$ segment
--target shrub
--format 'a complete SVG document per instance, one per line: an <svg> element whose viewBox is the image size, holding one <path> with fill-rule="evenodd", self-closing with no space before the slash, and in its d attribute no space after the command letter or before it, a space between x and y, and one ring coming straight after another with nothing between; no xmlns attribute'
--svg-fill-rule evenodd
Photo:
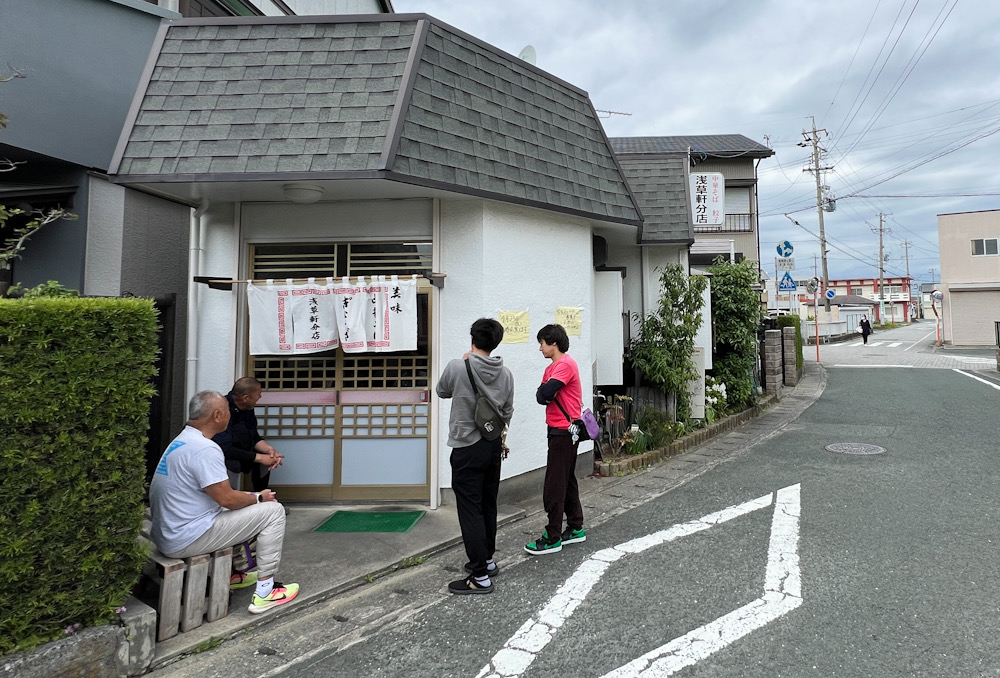
<svg viewBox="0 0 1000 678"><path fill-rule="evenodd" d="M776 317L776 328L779 329L786 327L794 327L795 331L796 363L796 370L801 371L803 363L803 344L801 330L801 321L798 315L785 315Z"/></svg>
<svg viewBox="0 0 1000 678"><path fill-rule="evenodd" d="M19 283L9 288L6 295L11 298L61 297L78 297L80 293L76 290L70 289L63 286L57 281L50 280L31 288L25 288Z"/></svg>
<svg viewBox="0 0 1000 678"><path fill-rule="evenodd" d="M649 444L651 449L658 449L672 442L676 437L675 425L668 413L654 407L645 407L638 413L637 422L641 430L649 436Z"/></svg>
<svg viewBox="0 0 1000 678"><path fill-rule="evenodd" d="M716 348L712 371L715 377L727 384L727 401L734 409L745 409L755 403L753 372L756 362L756 332L760 319L760 294L752 288L759 283L757 271L749 260L733 263L718 258L709 270L712 274L712 310Z"/></svg>
<svg viewBox="0 0 1000 678"><path fill-rule="evenodd" d="M144 506L145 443L157 341L157 323L152 301L139 299L38 298L0 301L0 503L0 579L8 591L19 593L0 609L0 654L29 648L80 627L108 622L134 586L147 554L136 544Z"/></svg>
<svg viewBox="0 0 1000 678"><path fill-rule="evenodd" d="M705 410L706 414L705 418L707 423L711 423L719 416L725 415L727 408L727 393L725 383L710 376L706 376L705 381Z"/></svg>
<svg viewBox="0 0 1000 678"><path fill-rule="evenodd" d="M630 430L623 439L623 451L629 455L639 455L651 449L651 442L650 435L639 428L638 430Z"/></svg>
<svg viewBox="0 0 1000 678"><path fill-rule="evenodd" d="M678 264L667 264L662 268L660 280L660 295L656 310L645 315L635 313L634 318L638 323L638 333L629 346L629 356L633 364L642 374L646 382L658 388L668 395L676 397L676 414L678 419L686 418L689 408L688 383L697 376L692 358L695 335L702 322L702 297L707 281L703 276L688 276L686 270Z"/></svg>

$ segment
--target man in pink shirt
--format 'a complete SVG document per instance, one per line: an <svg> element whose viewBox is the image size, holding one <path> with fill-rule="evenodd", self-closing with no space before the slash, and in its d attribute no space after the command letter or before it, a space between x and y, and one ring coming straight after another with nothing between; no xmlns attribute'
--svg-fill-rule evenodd
<svg viewBox="0 0 1000 678"><path fill-rule="evenodd" d="M572 421L580 417L582 406L582 388L577 363L567 353L569 346L568 334L560 324L549 324L536 333L540 352L552 363L544 370L542 382L536 392L537 403L546 405L546 418L548 441L547 463L543 491L543 505L547 514L547 525L541 537L525 546L525 551L533 555L542 555L561 551L563 545L583 542L587 539L583 526L583 512L575 469L577 457L577 442L569 430ZM567 524L565 531L561 530L564 513Z"/></svg>

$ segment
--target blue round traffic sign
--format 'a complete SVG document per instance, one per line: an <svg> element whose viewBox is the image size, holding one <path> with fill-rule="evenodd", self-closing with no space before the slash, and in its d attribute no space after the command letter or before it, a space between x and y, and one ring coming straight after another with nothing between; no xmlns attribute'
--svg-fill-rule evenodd
<svg viewBox="0 0 1000 678"><path fill-rule="evenodd" d="M794 249L790 241L781 241L777 246L777 253L782 257L790 257L793 253Z"/></svg>
<svg viewBox="0 0 1000 678"><path fill-rule="evenodd" d="M830 289L825 292L825 296L830 299L835 298L836 294L835 290Z"/></svg>

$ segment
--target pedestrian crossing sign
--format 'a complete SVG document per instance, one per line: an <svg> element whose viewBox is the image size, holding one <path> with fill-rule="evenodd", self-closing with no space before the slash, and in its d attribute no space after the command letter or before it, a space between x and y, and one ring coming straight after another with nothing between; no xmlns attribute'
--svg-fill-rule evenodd
<svg viewBox="0 0 1000 678"><path fill-rule="evenodd" d="M785 272L778 285L778 291L785 292L797 291L797 285L788 272Z"/></svg>

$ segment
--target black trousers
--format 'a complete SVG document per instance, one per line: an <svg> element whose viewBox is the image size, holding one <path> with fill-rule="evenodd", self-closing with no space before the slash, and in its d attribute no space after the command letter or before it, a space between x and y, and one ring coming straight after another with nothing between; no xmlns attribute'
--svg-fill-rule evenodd
<svg viewBox="0 0 1000 678"><path fill-rule="evenodd" d="M547 463L543 489L543 505L547 515L546 531L550 538L562 534L562 520L565 513L567 526L573 529L581 529L583 525L583 510L579 494L578 480L575 474L577 446L569 435L548 435Z"/></svg>
<svg viewBox="0 0 1000 678"><path fill-rule="evenodd" d="M470 446L453 449L450 458L452 473L452 486L456 499L458 517L465 549L475 576L487 575L487 560L493 556L496 549L497 515L497 497L500 483L502 439L492 441L481 440Z"/></svg>

